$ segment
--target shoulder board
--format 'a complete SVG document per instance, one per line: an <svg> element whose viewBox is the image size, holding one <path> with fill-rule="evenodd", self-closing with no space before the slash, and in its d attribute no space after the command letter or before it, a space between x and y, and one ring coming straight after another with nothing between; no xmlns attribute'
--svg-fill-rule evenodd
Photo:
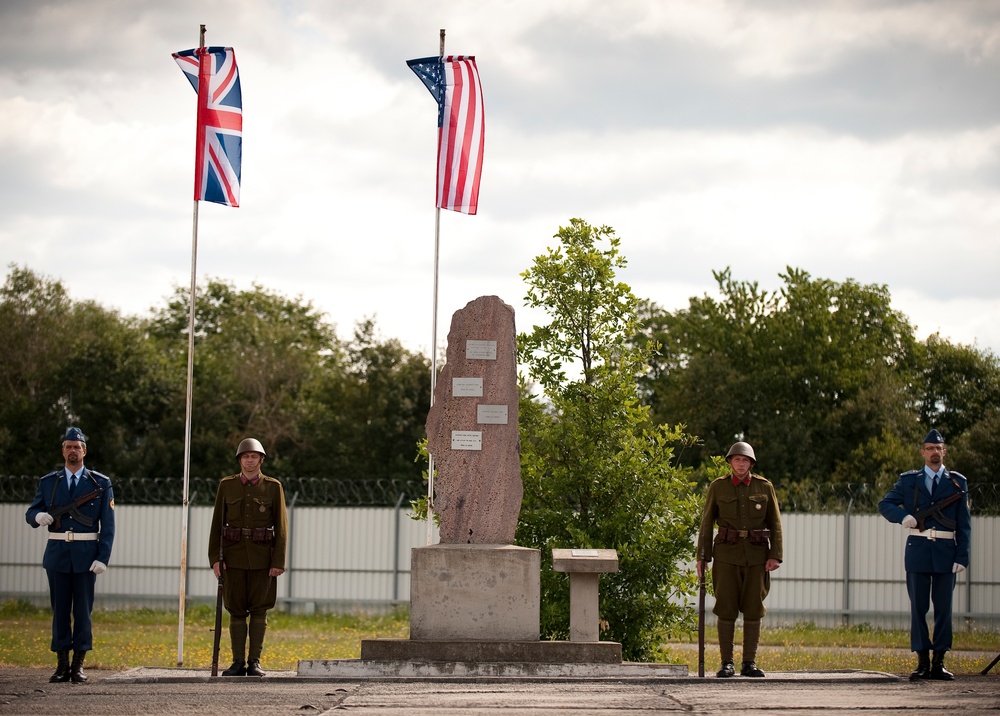
<svg viewBox="0 0 1000 716"><path fill-rule="evenodd" d="M230 481L235 479L239 479L240 475L238 474L232 474L234 475L229 475L222 478L221 482Z"/></svg>
<svg viewBox="0 0 1000 716"><path fill-rule="evenodd" d="M952 470L947 470L948 475L968 482L968 479L962 474L956 471Z"/></svg>
<svg viewBox="0 0 1000 716"><path fill-rule="evenodd" d="M917 475L923 472L923 467L918 469L910 470L900 474L900 477L910 476L913 475Z"/></svg>
<svg viewBox="0 0 1000 716"><path fill-rule="evenodd" d="M40 479L43 480L47 478L65 474L63 468L59 468L59 469L51 471L51 472L41 477Z"/></svg>

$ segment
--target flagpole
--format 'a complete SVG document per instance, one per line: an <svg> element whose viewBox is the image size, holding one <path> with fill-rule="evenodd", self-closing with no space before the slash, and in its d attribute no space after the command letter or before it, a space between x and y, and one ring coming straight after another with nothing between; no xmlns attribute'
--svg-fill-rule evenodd
<svg viewBox="0 0 1000 716"><path fill-rule="evenodd" d="M432 315L432 325L431 360L432 364L430 406L433 407L436 388L437 370L437 334L438 300L439 250L441 208L436 205L435 216L434 260ZM434 514L434 464L433 455L428 451L428 481L427 504L426 543L430 546L433 542ZM439 35L439 55L443 62L446 30L442 28Z"/></svg>
<svg viewBox="0 0 1000 716"><path fill-rule="evenodd" d="M190 287L189 300L188 353L186 384L186 403L183 469L181 540L180 549L179 602L178 609L178 629L177 666L182 667L183 661L188 545L189 490L192 423L194 348L196 305L196 287L198 220L199 200L195 199L193 203L193 218ZM205 25L201 24L199 32L199 48L205 47Z"/></svg>

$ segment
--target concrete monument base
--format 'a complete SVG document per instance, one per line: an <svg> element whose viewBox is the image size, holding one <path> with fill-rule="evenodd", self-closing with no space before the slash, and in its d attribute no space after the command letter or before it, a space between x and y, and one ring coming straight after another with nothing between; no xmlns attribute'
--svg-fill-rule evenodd
<svg viewBox="0 0 1000 716"><path fill-rule="evenodd" d="M411 549L410 623L410 639L420 641L532 642L540 638L540 551L509 545L460 544L439 544Z"/></svg>
<svg viewBox="0 0 1000 716"><path fill-rule="evenodd" d="M495 642L388 639L361 640L361 661L459 662L468 663L520 663L577 664L581 663L620 664L622 657L621 644L616 642L520 641Z"/></svg>
<svg viewBox="0 0 1000 716"><path fill-rule="evenodd" d="M591 680L600 679L627 680L643 680L687 677L690 673L687 665L643 663L539 663L517 662L448 662L390 661L355 659L336 660L303 660L298 662L297 677L347 681L366 680L419 680L428 679L451 680L474 679L523 680Z"/></svg>

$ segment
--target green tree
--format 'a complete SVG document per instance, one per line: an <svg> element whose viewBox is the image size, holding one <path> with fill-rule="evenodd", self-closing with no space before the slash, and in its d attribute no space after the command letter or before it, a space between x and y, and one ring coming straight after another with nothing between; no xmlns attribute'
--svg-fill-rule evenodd
<svg viewBox="0 0 1000 716"><path fill-rule="evenodd" d="M412 482L415 488L421 484L421 467L413 462L418 450L417 444L425 435L424 425L430 401L430 366L427 357L407 351L398 340L379 338L374 321L367 319L356 325L353 339L344 348L343 373L328 372L316 386L310 398L312 405L307 425L308 432L318 437L314 445L302 451L300 468L304 474L320 475L329 474L352 479L392 479Z"/></svg>
<svg viewBox="0 0 1000 716"><path fill-rule="evenodd" d="M649 358L648 349L626 341L638 330L635 299L628 286L616 280L615 271L625 265L614 230L575 219L555 235L560 245L535 259L533 266L522 274L527 285L526 306L544 309L551 322L518 336L519 361L527 367L541 394L532 398L526 379L522 378L523 399L520 406L521 462L524 496L516 539L518 544L543 550L541 632L548 638L566 637L569 619L567 575L551 571L552 548L614 548L618 551L620 572L602 577L600 609L602 637L620 641L626 659L646 660L654 654L658 638L690 616L677 598L690 593L693 581L678 565L693 557L692 535L699 517L699 504L685 471L674 465L674 448L691 439L680 430L652 424L636 386Z"/></svg>
<svg viewBox="0 0 1000 716"><path fill-rule="evenodd" d="M919 430L913 389L918 377L919 351L907 318L891 308L887 287L813 278L805 272L788 267L781 290L762 292L755 282L734 281L729 270L714 273L722 298L691 298L689 307L670 314L648 304L644 307L644 339L663 344L652 361L653 371L642 379L643 391L656 417L672 416L704 439L703 445L685 456L693 465L704 464L713 455L724 454L733 441L744 438L754 445L761 469L781 488L782 484L806 482L827 486L834 480L844 485L886 477L898 468L901 444L918 438Z"/></svg>
<svg viewBox="0 0 1000 716"><path fill-rule="evenodd" d="M59 441L69 424L79 425L89 437L87 464L112 475L141 472L155 462L149 451L159 425L168 417L170 392L174 387L166 362L146 341L141 323L87 301L73 302L60 282L12 265L0 295L0 338L5 346L5 358L0 367L0 462L2 473L39 475L60 464Z"/></svg>
<svg viewBox="0 0 1000 716"><path fill-rule="evenodd" d="M310 407L308 398L315 382L326 372L340 370L342 351L334 330L310 302L288 298L255 284L250 290L239 291L229 282L212 278L199 289L195 315L195 351L191 459L191 476L214 476L236 468L234 449L240 439L249 435L260 438L268 452L268 471L279 476L296 476L295 452L314 437L303 434L302 428ZM149 335L172 361L175 371L186 376L188 339L189 292L179 287L167 307L156 312L149 323ZM169 431L170 459L165 467L170 475L179 476L182 472L185 394L174 395L174 420Z"/></svg>

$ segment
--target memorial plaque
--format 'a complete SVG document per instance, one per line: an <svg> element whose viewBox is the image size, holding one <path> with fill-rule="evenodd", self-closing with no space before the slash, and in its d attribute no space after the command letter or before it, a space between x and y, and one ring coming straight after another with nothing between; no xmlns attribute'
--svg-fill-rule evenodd
<svg viewBox="0 0 1000 716"><path fill-rule="evenodd" d="M497 424L504 425L508 424L508 405L477 405L477 423L482 424Z"/></svg>
<svg viewBox="0 0 1000 716"><path fill-rule="evenodd" d="M452 431L451 436L451 448L454 450L463 450L482 451L482 431Z"/></svg>
<svg viewBox="0 0 1000 716"><path fill-rule="evenodd" d="M572 549L571 553L573 557L595 557L599 556L599 551L595 549Z"/></svg>
<svg viewBox="0 0 1000 716"><path fill-rule="evenodd" d="M466 340L466 359L493 360L497 360L497 341L493 340Z"/></svg>
<svg viewBox="0 0 1000 716"><path fill-rule="evenodd" d="M484 395L483 390L483 378L458 377L452 378L452 395L455 397L481 397Z"/></svg>

